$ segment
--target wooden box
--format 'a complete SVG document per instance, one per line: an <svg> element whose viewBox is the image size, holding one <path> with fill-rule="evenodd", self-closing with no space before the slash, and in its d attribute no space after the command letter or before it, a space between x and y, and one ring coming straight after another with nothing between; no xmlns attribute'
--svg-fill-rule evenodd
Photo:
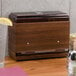
<svg viewBox="0 0 76 76"><path fill-rule="evenodd" d="M39 11L37 12L29 12L19 13L21 12L11 13L9 16L9 17L13 22L13 27L9 27L8 30L8 37L9 35L8 41L8 45L9 55L16 60L20 60L37 59L45 58L62 57L66 57L68 52L69 46L69 18L67 14L59 11L49 11L45 12Z"/></svg>

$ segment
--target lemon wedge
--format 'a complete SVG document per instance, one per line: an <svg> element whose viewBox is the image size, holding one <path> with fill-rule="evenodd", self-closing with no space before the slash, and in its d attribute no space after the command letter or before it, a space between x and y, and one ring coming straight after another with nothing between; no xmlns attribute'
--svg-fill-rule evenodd
<svg viewBox="0 0 76 76"><path fill-rule="evenodd" d="M12 21L8 18L0 17L0 24L8 26L13 26L13 25Z"/></svg>

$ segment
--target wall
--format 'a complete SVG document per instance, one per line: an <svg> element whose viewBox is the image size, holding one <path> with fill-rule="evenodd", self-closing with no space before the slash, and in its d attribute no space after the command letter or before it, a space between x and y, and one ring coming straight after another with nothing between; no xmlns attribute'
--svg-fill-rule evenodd
<svg viewBox="0 0 76 76"><path fill-rule="evenodd" d="M35 11L49 11L60 10L65 12L69 14L69 0L2 0L2 15L4 17L8 17L8 15L12 12L22 12ZM5 34L7 33L5 32L0 32L0 35ZM72 32L74 27L75 28L74 26L70 27L72 28ZM7 27L4 28L7 30ZM3 28L5 27L1 28L1 29L5 29ZM3 47L5 47L4 45ZM1 8L0 7L0 9L1 9ZM1 12L0 11L0 13L1 13ZM72 12L72 14L73 14L73 13ZM73 25L73 22L72 23ZM3 40L2 39L2 41L3 41ZM1 49L1 48L0 47L0 49ZM0 1L1 1L1 0L0 0Z"/></svg>
<svg viewBox="0 0 76 76"><path fill-rule="evenodd" d="M52 10L50 11L55 10L61 10L67 12L68 12L68 0L63 0L65 1L61 0L2 0L3 5L2 3L3 7L2 9L4 10L2 12L3 16L7 16L12 12L21 12L34 11L48 11ZM64 8L64 6L65 6L65 7Z"/></svg>
<svg viewBox="0 0 76 76"><path fill-rule="evenodd" d="M71 25L71 31L70 29L71 33L75 33L76 31L76 7L75 9L76 5L76 0L69 0L71 1L70 6L71 4L70 11L71 23L70 27Z"/></svg>
<svg viewBox="0 0 76 76"><path fill-rule="evenodd" d="M1 0L0 1L0 17L1 15Z"/></svg>

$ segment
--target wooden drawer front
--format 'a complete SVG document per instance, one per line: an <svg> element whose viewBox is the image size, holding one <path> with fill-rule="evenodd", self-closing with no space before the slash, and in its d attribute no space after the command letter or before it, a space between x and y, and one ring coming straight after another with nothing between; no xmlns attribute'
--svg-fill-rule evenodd
<svg viewBox="0 0 76 76"><path fill-rule="evenodd" d="M69 22L67 21L61 21L63 22L59 21L61 22L50 22L36 23L23 23L15 24L15 29L16 27L15 31L16 39L16 50L19 51L23 51L27 50L25 51L36 50L44 50L45 48L45 50L49 49L60 48L58 47L62 48L60 47L65 48L69 47L68 46L69 40L68 41L69 37Z"/></svg>
<svg viewBox="0 0 76 76"><path fill-rule="evenodd" d="M56 38L54 41L54 39L52 40L47 39L47 40L42 41L44 40L35 40L37 41L30 40L26 41L28 40L21 40L20 42L18 39L16 45L17 43L16 48L18 51L24 51L27 50L25 51L30 50L28 51L33 50L43 50L52 49L56 48L54 49L59 48L68 48L68 40L60 40L60 42L57 42Z"/></svg>

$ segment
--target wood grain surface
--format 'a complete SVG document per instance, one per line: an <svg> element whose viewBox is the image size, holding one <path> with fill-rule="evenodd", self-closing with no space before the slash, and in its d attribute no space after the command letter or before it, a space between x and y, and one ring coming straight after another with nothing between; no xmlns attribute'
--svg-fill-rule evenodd
<svg viewBox="0 0 76 76"><path fill-rule="evenodd" d="M13 27L9 27L8 31L9 30L8 34L9 38L8 43L9 43L8 45L9 55L13 57L14 59L20 59L22 58L23 60L24 56L23 58L21 57L17 58L19 57L16 58L16 55L14 55L14 53L16 54L17 52L29 52L34 51L32 52L37 51L43 51L47 50L46 51L50 50L51 51L53 49L57 49L61 48L64 49L64 50L69 48L69 30L70 26L69 25L69 21L54 21L50 22L38 22L34 23L36 22L30 23L15 23L14 21L14 25ZM57 53L58 58L60 56L61 58L62 56L63 58L63 54L58 56L58 55ZM64 54L65 57L67 55L65 54ZM27 58L26 56L25 60ZM35 54L34 56L36 57ZM47 57L46 55L45 57Z"/></svg>
<svg viewBox="0 0 76 76"><path fill-rule="evenodd" d="M24 61L16 61L10 58L11 57L6 57L5 63L5 67L19 66L20 67L29 75L27 76L67 76L68 75L67 64L67 58L62 58L48 59L38 60Z"/></svg>

